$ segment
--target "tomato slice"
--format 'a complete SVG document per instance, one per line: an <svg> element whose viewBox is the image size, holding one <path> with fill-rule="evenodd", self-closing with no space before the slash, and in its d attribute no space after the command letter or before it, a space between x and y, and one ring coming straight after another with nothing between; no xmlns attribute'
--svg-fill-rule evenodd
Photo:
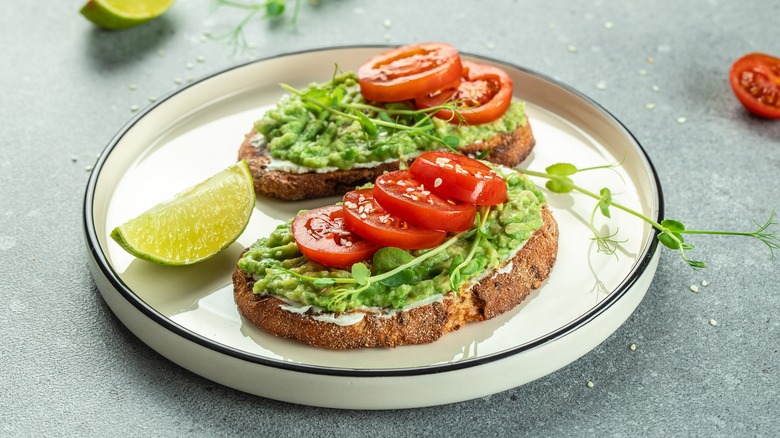
<svg viewBox="0 0 780 438"><path fill-rule="evenodd" d="M425 43L403 46L383 53L373 57L360 67L358 71L359 82L362 95L368 100L380 102L397 102L407 100L448 87L456 87L461 78L461 62L457 50L448 44L438 43Z"/></svg>
<svg viewBox="0 0 780 438"><path fill-rule="evenodd" d="M340 268L349 268L355 263L365 260L371 257L380 247L374 243L366 240L346 228L342 206L330 205L307 211L296 216L292 222L292 232L298 247L304 255L310 259L325 265Z"/></svg>
<svg viewBox="0 0 780 438"><path fill-rule="evenodd" d="M446 238L446 231L421 228L413 225L387 212L375 199L372 194L372 189L358 189L345 194L343 207L345 220L349 229L366 239L374 242L383 246L390 246L405 249L422 249L436 247Z"/></svg>
<svg viewBox="0 0 780 438"><path fill-rule="evenodd" d="M751 53L735 61L731 68L729 77L731 86L736 96L747 109L755 114L769 118L780 118L780 58L760 53Z"/></svg>
<svg viewBox="0 0 780 438"><path fill-rule="evenodd" d="M458 107L457 111L465 122L469 124L480 124L495 121L505 113L511 103L513 88L513 81L503 69L467 61L463 62L462 79L458 87L445 88L433 93L418 96L415 100L415 106L419 109L429 108L441 105L448 101L457 102ZM457 124L461 121L452 111L447 109L436 112L435 116Z"/></svg>
<svg viewBox="0 0 780 438"><path fill-rule="evenodd" d="M496 205L506 201L507 189L505 180L486 165L481 162L463 155L445 151L431 151L421 154L412 164L409 170L417 179L440 195L479 205Z"/></svg>
<svg viewBox="0 0 780 438"><path fill-rule="evenodd" d="M373 191L373 195L377 202L389 212L414 225L426 228L457 232L470 229L474 222L476 211L476 205L440 196L433 192L406 170L399 170L381 175L376 180Z"/></svg>

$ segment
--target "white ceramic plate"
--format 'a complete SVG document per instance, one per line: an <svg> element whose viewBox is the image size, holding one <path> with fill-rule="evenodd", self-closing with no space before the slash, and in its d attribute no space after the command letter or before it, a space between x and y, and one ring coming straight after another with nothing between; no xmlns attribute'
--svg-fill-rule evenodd
<svg viewBox="0 0 780 438"><path fill-rule="evenodd" d="M94 279L105 301L122 322L144 342L175 363L216 382L257 395L301 404L354 409L408 408L449 403L479 397L516 387L552 372L584 355L617 329L638 305L649 287L659 261L654 230L634 217L614 209L611 220L598 220L599 231L617 232L616 238L627 240L616 256L598 253L587 225L595 200L579 195L549 195L549 201L560 228L560 255L548 281L518 308L487 322L472 324L429 345L341 352L328 351L269 336L241 318L232 299L231 274L240 251L303 208L325 205L334 198L288 203L261 197L247 229L234 245L210 261L190 267L163 267L132 258L108 237L112 228L161 201L227 167L236 160L238 147L254 121L282 95L279 82L302 88L309 82L329 80L335 65L348 71L387 47L346 47L286 54L241 65L200 80L176 92L139 114L115 136L102 154L90 178L85 197L85 231ZM643 149L621 123L587 97L538 73L494 60L463 56L504 67L514 79L516 98L527 101L527 111L537 142L533 155L520 167L538 170L561 160L583 167L623 162L616 170L593 171L576 176L576 183L597 192L604 186L611 188L615 200L656 219L661 216L662 200L660 184Z"/></svg>

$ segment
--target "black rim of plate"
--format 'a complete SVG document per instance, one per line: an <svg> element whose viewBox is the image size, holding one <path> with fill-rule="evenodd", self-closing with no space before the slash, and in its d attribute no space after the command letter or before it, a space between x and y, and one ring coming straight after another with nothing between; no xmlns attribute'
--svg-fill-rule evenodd
<svg viewBox="0 0 780 438"><path fill-rule="evenodd" d="M571 322L537 339L491 355L450 363L408 368L364 369L338 368L285 362L259 356L221 344L191 331L175 323L148 305L130 290L112 269L105 255L100 248L93 218L93 203L98 178L107 158L128 131L160 104L206 80L249 65L280 58L304 55L308 53L357 49L389 49L397 46L385 45L349 45L308 49L281 53L224 68L170 93L132 118L111 140L98 159L88 181L84 201L84 227L86 241L90 254L103 274L117 292L150 320L184 339L221 354L265 366L296 372L348 377L401 377L454 371L494 362L556 340L580 328L607 310L627 293L646 270L658 247L657 230L652 231L646 243L644 253L638 260L631 272L615 290L595 307ZM493 58L461 52L465 55L504 65L542 79L563 89L595 108L621 129L636 145L652 177L657 197L658 217L663 218L664 206L661 184L656 171L645 150L631 132L617 118L595 101L570 86L535 71Z"/></svg>

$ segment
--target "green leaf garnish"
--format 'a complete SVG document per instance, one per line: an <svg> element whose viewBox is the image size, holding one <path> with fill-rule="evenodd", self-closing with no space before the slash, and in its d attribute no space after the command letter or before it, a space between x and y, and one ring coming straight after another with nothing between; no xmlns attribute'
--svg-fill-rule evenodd
<svg viewBox="0 0 780 438"><path fill-rule="evenodd" d="M601 189L600 194L601 196L599 200L598 206L602 214L607 218L611 218L609 208L612 202L611 191L606 187Z"/></svg>
<svg viewBox="0 0 780 438"><path fill-rule="evenodd" d="M367 285L369 281L369 277L371 276L371 272L365 264L361 262L353 264L351 270L352 275L356 282L361 285Z"/></svg>
<svg viewBox="0 0 780 438"><path fill-rule="evenodd" d="M578 170L575 166L569 163L557 163L547 167L545 170L548 175L553 176L567 176L574 175Z"/></svg>
<svg viewBox="0 0 780 438"><path fill-rule="evenodd" d="M545 185L547 189L555 193L563 194L564 193L568 193L574 190L574 184L572 179L567 176L562 176L557 175L553 176L550 176L550 178Z"/></svg>

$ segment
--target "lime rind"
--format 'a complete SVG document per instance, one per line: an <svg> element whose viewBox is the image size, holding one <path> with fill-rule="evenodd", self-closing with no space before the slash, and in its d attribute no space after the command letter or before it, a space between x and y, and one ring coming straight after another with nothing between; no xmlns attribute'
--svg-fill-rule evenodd
<svg viewBox="0 0 780 438"><path fill-rule="evenodd" d="M165 13L173 4L175 0L159 0L126 2L128 7L123 10L111 1L107 0L89 0L80 8L80 13L87 19L94 24L103 28L115 30L125 29L139 25L158 17Z"/></svg>
<svg viewBox="0 0 780 438"><path fill-rule="evenodd" d="M211 258L235 242L247 226L256 202L251 172L242 160L197 185L183 191L112 230L110 237L126 251L139 259L163 265L191 265Z"/></svg>

